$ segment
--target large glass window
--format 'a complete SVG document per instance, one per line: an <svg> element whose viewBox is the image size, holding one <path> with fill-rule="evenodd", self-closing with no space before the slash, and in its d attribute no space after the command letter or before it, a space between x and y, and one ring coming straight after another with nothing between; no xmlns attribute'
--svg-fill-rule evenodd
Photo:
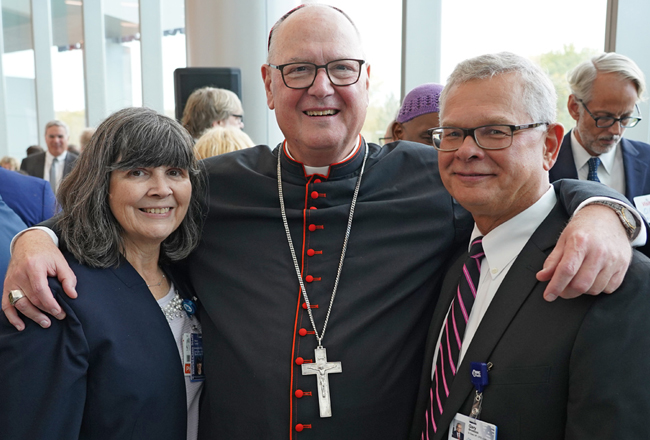
<svg viewBox="0 0 650 440"><path fill-rule="evenodd" d="M370 101L367 115L362 134L368 142L378 142L379 138L383 136L389 123L395 117L400 105L401 69L401 39L402 5L400 1L390 0L376 0L370 3L366 0L329 0L323 2L341 9L347 13L355 23L362 37L362 41L366 55L366 59L371 66L370 87Z"/></svg>
<svg viewBox="0 0 650 440"><path fill-rule="evenodd" d="M131 106L142 106L142 98L139 10L139 0L104 0L106 45L107 105L109 113Z"/></svg>
<svg viewBox="0 0 650 440"><path fill-rule="evenodd" d="M37 126L35 86L35 68L32 32L30 2L2 2L2 11L4 46L3 65L6 85L7 121L9 144L7 154L18 159L25 158L27 146L43 143Z"/></svg>
<svg viewBox="0 0 650 440"><path fill-rule="evenodd" d="M51 55L54 107L56 118L63 121L70 127L70 144L78 147L81 131L86 127L83 54L83 43L82 2L67 0L51 0L52 20L52 34L53 46Z"/></svg>
<svg viewBox="0 0 650 440"><path fill-rule="evenodd" d="M569 130L574 124L566 108L569 93L565 74L582 61L604 50L606 22L607 0L546 0L542 3L517 0L495 0L491 1L477 0L442 0L442 21L441 78L444 83L458 62L471 57L487 53L510 51L537 61L546 69L552 78L558 92L558 118Z"/></svg>
<svg viewBox="0 0 650 440"><path fill-rule="evenodd" d="M185 4L184 0L163 0L162 15L163 38L162 42L163 70L163 81L164 103L165 114L171 118L175 117L174 69L187 67L186 56L185 21Z"/></svg>

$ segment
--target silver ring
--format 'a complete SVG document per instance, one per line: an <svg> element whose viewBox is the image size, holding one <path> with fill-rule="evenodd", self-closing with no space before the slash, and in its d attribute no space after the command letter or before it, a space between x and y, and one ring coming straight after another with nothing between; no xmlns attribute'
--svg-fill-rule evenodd
<svg viewBox="0 0 650 440"><path fill-rule="evenodd" d="M9 300L11 305L14 306L18 300L26 296L25 295L21 290L11 290L9 293Z"/></svg>

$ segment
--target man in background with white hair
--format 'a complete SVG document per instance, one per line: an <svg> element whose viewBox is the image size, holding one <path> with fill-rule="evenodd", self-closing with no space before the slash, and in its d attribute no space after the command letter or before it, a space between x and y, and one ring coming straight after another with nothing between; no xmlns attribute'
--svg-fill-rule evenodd
<svg viewBox="0 0 650 440"><path fill-rule="evenodd" d="M624 194L639 207L643 199L650 204L650 144L622 138L626 128L635 127L642 118L637 105L646 87L643 73L630 57L614 53L605 53L577 66L568 76L571 93L567 104L569 112L577 124L564 138L557 162L550 172L551 181L567 178L598 181Z"/></svg>

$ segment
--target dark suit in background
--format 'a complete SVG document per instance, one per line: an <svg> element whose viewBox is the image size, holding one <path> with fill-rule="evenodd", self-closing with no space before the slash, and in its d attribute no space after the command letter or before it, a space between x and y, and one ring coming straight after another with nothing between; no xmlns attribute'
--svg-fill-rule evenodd
<svg viewBox="0 0 650 440"><path fill-rule="evenodd" d="M46 157L46 153L44 152L28 156L22 160L20 169L25 171L32 176L43 178ZM63 176L64 177L72 170L73 166L79 156L69 151L68 150L65 160Z"/></svg>
<svg viewBox="0 0 650 440"><path fill-rule="evenodd" d="M0 168L0 195L5 202L22 220L29 227L51 218L55 214L56 201L49 183L41 178L26 176L16 172Z"/></svg>
<svg viewBox="0 0 650 440"><path fill-rule="evenodd" d="M557 238L568 220L568 215L558 204L531 237L513 264L491 303L460 365L439 423L441 427L431 440L447 439L449 426L457 412L469 415L476 392L470 381L470 362L490 362L494 365L489 374L489 383L484 392L481 419L498 426L498 440L650 438L650 429L646 420L650 410L650 384L647 379L647 371L650 364L650 324L647 318L650 314L650 260L636 251L624 283L614 294L595 297L584 295L576 299L546 302L542 295L547 283L539 283L534 276L555 246ZM444 281L440 299L436 307L428 337L425 358L411 439L420 439L428 393L431 385L432 362L436 343L448 309L457 287L466 253L450 269Z"/></svg>
<svg viewBox="0 0 650 440"><path fill-rule="evenodd" d="M630 140L622 138L617 148L621 148L625 173L625 196L632 202L634 197L643 195L650 194L650 145L642 142ZM549 176L551 182L564 178L578 179L578 175L571 147L571 131L565 135L556 163L550 171Z"/></svg>

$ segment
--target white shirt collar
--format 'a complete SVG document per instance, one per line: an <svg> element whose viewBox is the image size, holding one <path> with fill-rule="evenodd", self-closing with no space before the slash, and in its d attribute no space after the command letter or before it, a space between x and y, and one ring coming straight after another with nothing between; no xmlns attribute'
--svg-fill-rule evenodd
<svg viewBox="0 0 650 440"><path fill-rule="evenodd" d="M483 247L485 256L490 268L490 274L493 279L499 275L501 271L508 267L510 262L514 260L519 254L532 235L552 210L557 201L554 188L550 185L548 191L534 204L514 217L500 225L483 237ZM470 242L482 234L475 223Z"/></svg>
<svg viewBox="0 0 650 440"><path fill-rule="evenodd" d="M46 148L46 162L51 164L55 157ZM61 155L57 156L56 157L59 162L63 162L65 159L67 155L67 150L65 150Z"/></svg>
<svg viewBox="0 0 650 440"><path fill-rule="evenodd" d="M571 147L576 167L577 170L581 169L588 161L592 157L588 151L581 145L577 138L575 128L571 132ZM609 152L599 155L602 165L609 174L613 174L614 170L614 163L617 149L618 149L620 143L619 141Z"/></svg>

